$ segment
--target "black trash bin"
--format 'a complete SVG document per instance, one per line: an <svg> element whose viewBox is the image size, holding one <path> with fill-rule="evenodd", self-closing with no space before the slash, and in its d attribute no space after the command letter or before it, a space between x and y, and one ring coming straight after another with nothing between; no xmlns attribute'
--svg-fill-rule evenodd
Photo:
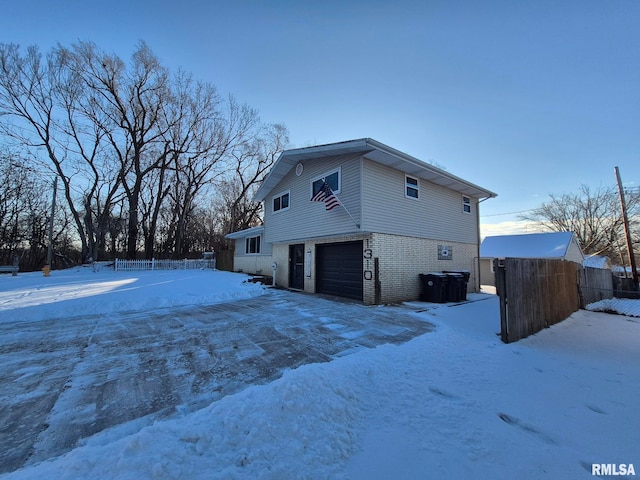
<svg viewBox="0 0 640 480"><path fill-rule="evenodd" d="M443 274L447 277L446 294L446 302L458 302L463 300L464 278L463 274L457 273L448 272Z"/></svg>
<svg viewBox="0 0 640 480"><path fill-rule="evenodd" d="M427 274L420 274L420 283L421 287L420 300L422 301L434 303L445 303L447 300L447 284L448 276L442 273L431 273Z"/></svg>
<svg viewBox="0 0 640 480"><path fill-rule="evenodd" d="M461 293L459 301L467 301L467 294L468 284L470 277L470 272L466 270L456 270L454 271L443 271L443 273L448 274L459 274L463 276L463 284Z"/></svg>

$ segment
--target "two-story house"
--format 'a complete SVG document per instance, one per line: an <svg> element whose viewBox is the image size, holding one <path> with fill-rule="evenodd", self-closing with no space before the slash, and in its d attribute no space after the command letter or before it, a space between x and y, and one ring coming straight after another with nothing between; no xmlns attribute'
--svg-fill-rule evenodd
<svg viewBox="0 0 640 480"><path fill-rule="evenodd" d="M465 270L470 272L469 290L478 291L479 223L479 202L496 194L372 139L367 138L331 144L288 150L281 154L253 199L265 203L263 226L229 234L228 238L235 239L234 270L270 275L275 261L277 284L288 288L354 298L368 304L390 303L418 298L420 291L419 274L436 271ZM341 203L330 210L326 202L314 200L325 182Z"/></svg>

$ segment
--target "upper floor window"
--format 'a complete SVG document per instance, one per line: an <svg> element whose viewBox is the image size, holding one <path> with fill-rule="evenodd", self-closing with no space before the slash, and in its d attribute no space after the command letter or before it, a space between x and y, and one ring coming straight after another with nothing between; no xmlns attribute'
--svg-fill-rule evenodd
<svg viewBox="0 0 640 480"><path fill-rule="evenodd" d="M417 199L419 198L419 179L406 175L405 176L405 197Z"/></svg>
<svg viewBox="0 0 640 480"><path fill-rule="evenodd" d="M274 213L279 211L289 209L290 192L288 191L273 197L273 211Z"/></svg>
<svg viewBox="0 0 640 480"><path fill-rule="evenodd" d="M334 193L340 193L341 189L340 169L338 169L333 171L315 179L312 182L312 187L311 198L313 198L320 190L325 181Z"/></svg>
<svg viewBox="0 0 640 480"><path fill-rule="evenodd" d="M260 251L261 238L260 236L256 236L254 237L250 237L246 238L246 246L245 253L248 254L259 254L261 250Z"/></svg>
<svg viewBox="0 0 640 480"><path fill-rule="evenodd" d="M466 213L471 213L471 201L470 197L464 196L462 198L463 212Z"/></svg>

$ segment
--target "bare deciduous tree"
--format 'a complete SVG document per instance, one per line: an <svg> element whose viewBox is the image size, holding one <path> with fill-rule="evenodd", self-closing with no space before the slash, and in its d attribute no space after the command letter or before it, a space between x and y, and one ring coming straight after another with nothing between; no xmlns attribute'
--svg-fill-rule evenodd
<svg viewBox="0 0 640 480"><path fill-rule="evenodd" d="M12 141L32 160L38 175L49 180L56 175L62 182L63 196L80 244L82 258L98 259L109 251L113 255L124 248L128 258L135 258L142 248L148 258L154 255L156 242L160 242L166 255L181 255L209 242L193 235L193 217L202 214L201 206L213 192L220 191L227 198L222 202L224 225L219 227L226 232L257 223L261 205L249 202L253 192L275 160L275 155L287 145L287 131L280 125L264 125L253 108L236 103L232 96L223 101L211 84L196 82L182 71L172 76L144 42L138 45L128 63L88 42L80 42L68 48L59 45L43 57L35 46L23 51L17 46L0 44L0 143Z"/></svg>
<svg viewBox="0 0 640 480"><path fill-rule="evenodd" d="M252 201L253 196L275 162L279 153L288 146L288 132L283 125L276 124L268 126L265 132L250 141L238 146L232 153L233 161L233 174L229 176L222 182L220 211L226 215L224 233L228 233L252 227L259 223L262 215L262 203Z"/></svg>
<svg viewBox="0 0 640 480"><path fill-rule="evenodd" d="M45 257L48 244L48 231L50 210L49 197L42 194L49 190L47 185L43 184L42 179L34 174L34 170L27 160L3 151L0 155L0 263L9 264L13 262L13 258L17 255L20 259L21 268L27 270L40 268L41 264ZM64 237L63 232L67 225L67 219L63 208L57 208L53 245L55 250L60 254L59 241Z"/></svg>
<svg viewBox="0 0 640 480"><path fill-rule="evenodd" d="M545 229L553 231L570 231L574 232L583 250L587 254L606 255L615 261L621 261L621 254L625 251L623 224L619 198L617 189L600 187L595 190L583 184L578 193L573 194L551 195L550 200L528 214L521 216L522 219L535 222ZM636 246L640 238L640 192L630 189L626 195L627 207L630 213L631 227Z"/></svg>

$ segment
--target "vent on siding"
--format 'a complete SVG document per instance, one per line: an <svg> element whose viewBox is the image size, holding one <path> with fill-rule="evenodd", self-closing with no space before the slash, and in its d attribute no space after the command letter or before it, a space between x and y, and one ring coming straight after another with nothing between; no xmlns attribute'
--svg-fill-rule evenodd
<svg viewBox="0 0 640 480"><path fill-rule="evenodd" d="M453 258L452 246L438 245L438 260L452 260Z"/></svg>

